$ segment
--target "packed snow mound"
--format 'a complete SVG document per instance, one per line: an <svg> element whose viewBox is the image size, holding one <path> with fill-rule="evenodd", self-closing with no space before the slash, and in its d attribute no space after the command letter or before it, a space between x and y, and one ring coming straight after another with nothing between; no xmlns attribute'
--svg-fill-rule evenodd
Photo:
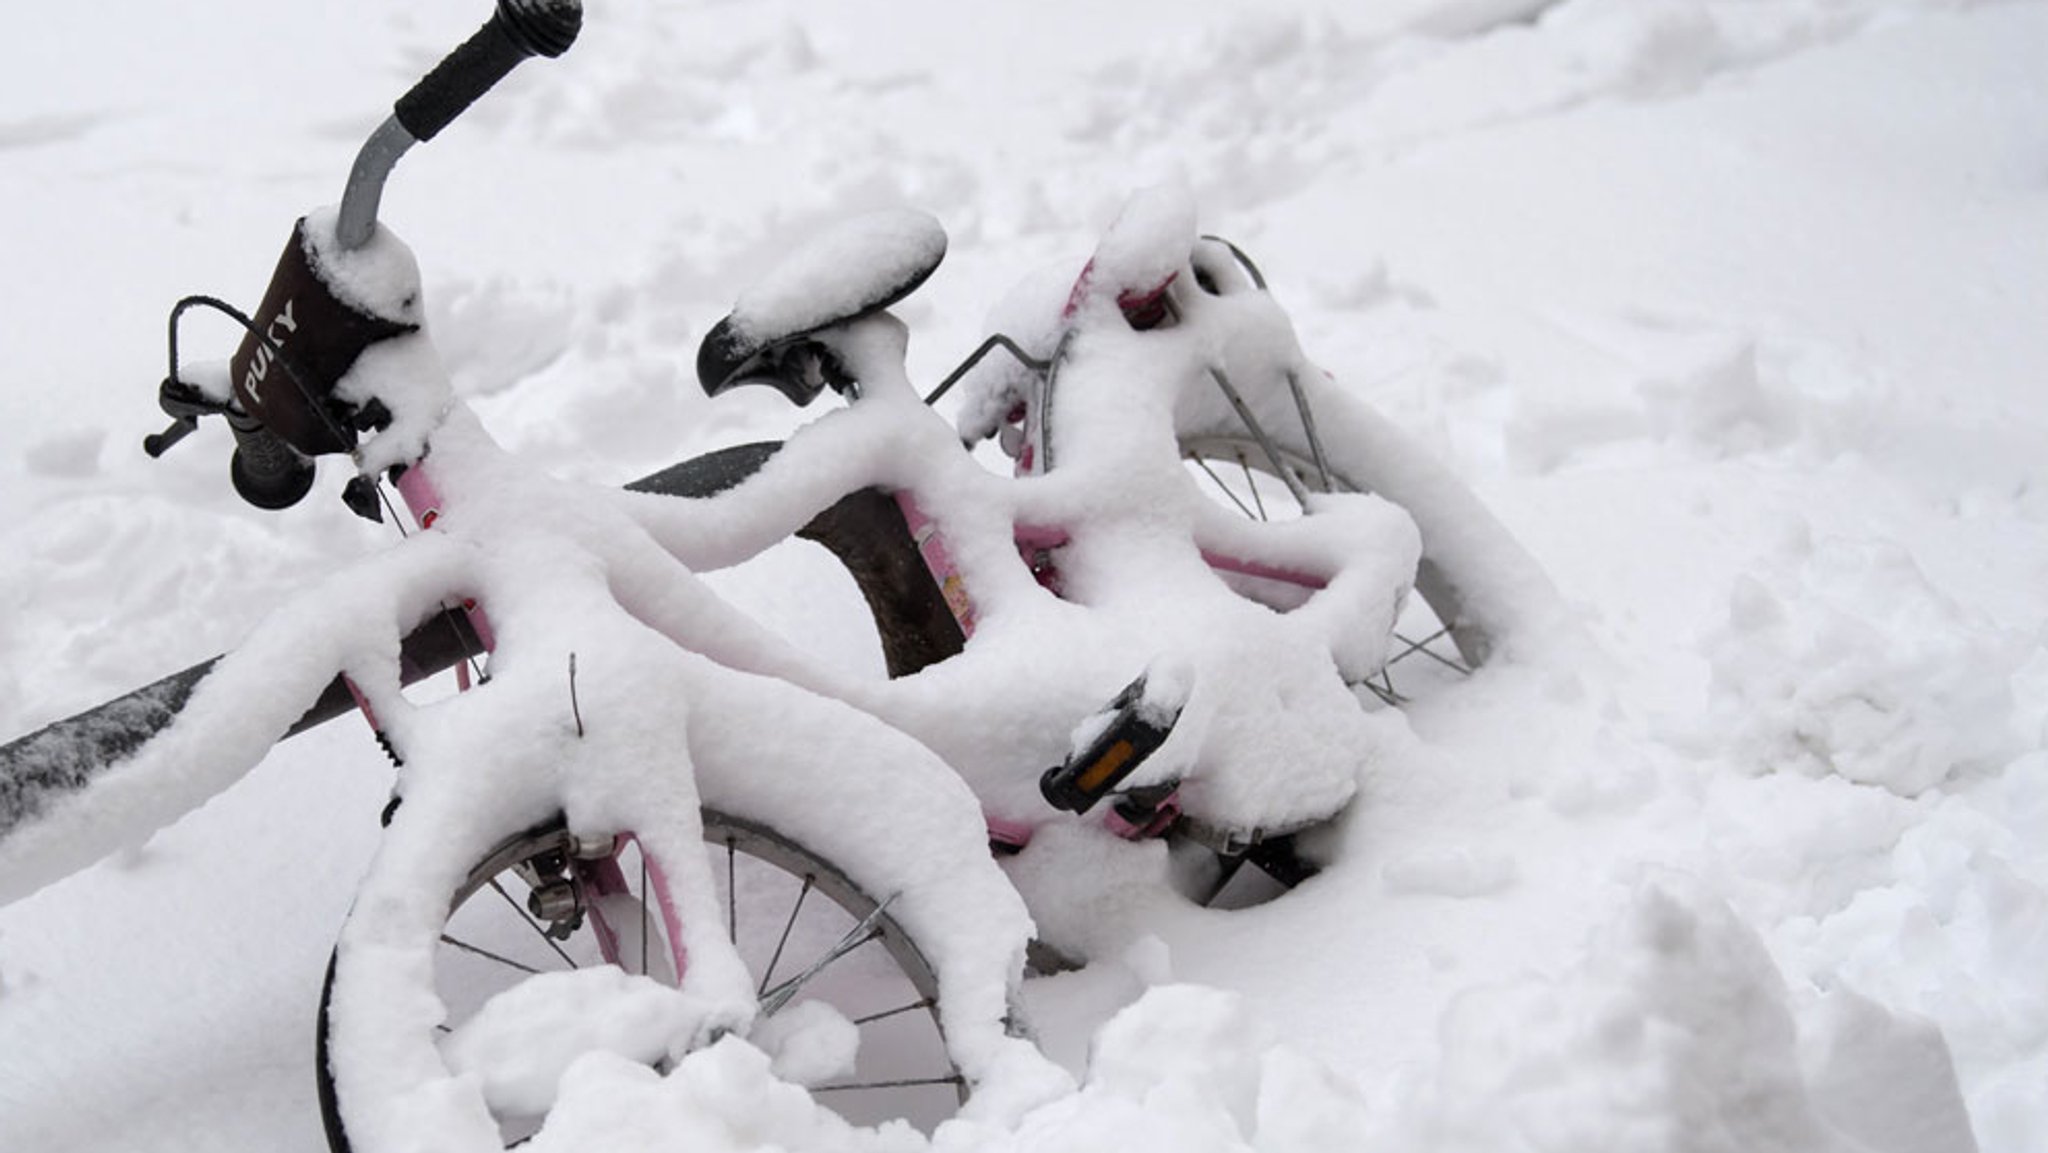
<svg viewBox="0 0 2048 1153"><path fill-rule="evenodd" d="M1646 884L1623 919L1596 934L1582 963L1560 976L1471 991L1448 1008L1441 1030L1442 1063L1384 1148L1436 1153L1511 1153L1598 1148L1626 1153L1962 1153L1975 1147L1947 1049L1927 1023L1900 1018L1849 992L1837 993L1802 1020L1760 937L1725 904L1688 894L1681 882ZM1912 1124L1892 1129L1861 1108L1865 1098L1898 1092L1888 1116L1912 1116Z"/></svg>
<svg viewBox="0 0 2048 1153"><path fill-rule="evenodd" d="M1702 644L1712 668L1712 715L1759 768L1834 774L1910 796L1947 782L1959 772L1999 768L2029 743L2016 714L2014 680L2043 650L2035 639L1996 625L1935 589L1902 546L1886 541L1829 537L1813 541L1802 527L1763 569L1739 577L1731 595L1727 625Z"/></svg>
<svg viewBox="0 0 2048 1153"><path fill-rule="evenodd" d="M1200 986L1168 984L1154 987L1100 1028L1092 1044L1087 1075L1077 1097L1030 1113L1015 1130L984 1145L958 1143L968 1131L941 1129L932 1144L936 1153L969 1148L1015 1153L1127 1153L1132 1150L1197 1150L1216 1153L1346 1153L1357 1149L1373 1118L1365 1096L1344 1078L1273 1037L1238 996Z"/></svg>
<svg viewBox="0 0 2048 1153"><path fill-rule="evenodd" d="M442 1055L453 1073L480 1078L490 1107L518 1116L545 1116L566 1068L584 1053L600 1051L651 1066L666 1055L668 1039L691 1011L683 994L613 965L543 974L507 989L441 1040Z"/></svg>

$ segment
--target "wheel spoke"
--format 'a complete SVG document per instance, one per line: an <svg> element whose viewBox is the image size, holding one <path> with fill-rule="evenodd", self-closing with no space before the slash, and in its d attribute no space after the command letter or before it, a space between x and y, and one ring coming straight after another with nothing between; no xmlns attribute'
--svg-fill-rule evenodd
<svg viewBox="0 0 2048 1153"><path fill-rule="evenodd" d="M1257 519L1256 514L1236 495L1227 482L1223 481L1205 459L1191 456L1187 458L1209 476L1216 487L1222 493L1248 518Z"/></svg>
<svg viewBox="0 0 2048 1153"><path fill-rule="evenodd" d="M1358 683L1367 689L1386 705L1399 708L1407 700L1392 688L1390 679L1382 672L1379 680L1368 678Z"/></svg>
<svg viewBox="0 0 2048 1153"><path fill-rule="evenodd" d="M815 883L815 875L806 874L771 958L765 967L757 991L757 995L765 995L803 906Z"/></svg>
<svg viewBox="0 0 2048 1153"><path fill-rule="evenodd" d="M539 975L541 971L533 967L444 933L440 937L441 942L462 951L485 958L515 970L532 975Z"/></svg>
<svg viewBox="0 0 2048 1153"><path fill-rule="evenodd" d="M1318 427L1310 404L1297 374L1290 370L1286 375L1286 380L1307 439L1320 483L1319 491L1326 493L1333 491L1331 474Z"/></svg>
<svg viewBox="0 0 2048 1153"><path fill-rule="evenodd" d="M848 930L836 945L804 971L763 995L761 1005L763 1016L771 1016L785 1005L813 979L834 963L882 935L879 923L894 897L877 904L875 909Z"/></svg>
<svg viewBox="0 0 2048 1153"><path fill-rule="evenodd" d="M492 878L489 883L490 887L513 908L518 915L563 962L573 969L580 968L529 912L526 908L508 893L496 878Z"/></svg>
<svg viewBox="0 0 2048 1153"><path fill-rule="evenodd" d="M1238 460L1253 501L1256 506L1256 519L1266 523L1270 518L1261 496L1249 461L1245 454L1239 453Z"/></svg>
<svg viewBox="0 0 2048 1153"><path fill-rule="evenodd" d="M855 1019L852 1023L857 1027L921 1009L929 1009L935 1006L930 998L923 998L898 1007L874 1013Z"/></svg>
<svg viewBox="0 0 2048 1153"><path fill-rule="evenodd" d="M911 1087L944 1085L957 1086L964 1083L964 1078L957 1074L947 1076L885 1080L819 1086L809 1090L814 1093L857 1091Z"/></svg>
<svg viewBox="0 0 2048 1153"><path fill-rule="evenodd" d="M763 1015L772 1015L786 1005L812 980L833 964L867 944L880 938L883 932L877 927L856 938L851 933L809 968L765 993L761 999Z"/></svg>
<svg viewBox="0 0 2048 1153"><path fill-rule="evenodd" d="M640 962L639 973L643 975L648 974L648 957L650 930L647 895L648 885L648 864L645 850L643 847L640 853L640 881L638 898L640 918Z"/></svg>
<svg viewBox="0 0 2048 1153"><path fill-rule="evenodd" d="M1307 501L1306 489L1284 462L1282 454L1223 371L1213 364L1208 367L1209 375L1222 391L1246 429L1272 467L1272 474L1285 485L1296 502L1306 507Z"/></svg>
<svg viewBox="0 0 2048 1153"><path fill-rule="evenodd" d="M1430 658L1464 675L1470 675L1472 670L1463 664L1444 656L1428 646L1450 634L1447 626L1419 640L1412 640L1397 632L1393 636L1407 647L1385 663L1391 665L1412 655L1419 654Z"/></svg>

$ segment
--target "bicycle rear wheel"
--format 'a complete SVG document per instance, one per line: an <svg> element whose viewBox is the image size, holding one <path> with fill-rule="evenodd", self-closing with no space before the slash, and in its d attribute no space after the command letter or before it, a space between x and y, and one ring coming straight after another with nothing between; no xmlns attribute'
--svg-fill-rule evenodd
<svg viewBox="0 0 2048 1153"><path fill-rule="evenodd" d="M437 1041L451 1072L475 1074L504 1146L514 1145L541 1129L552 1103L554 1080L575 1057L600 1048L659 1067L667 1060L659 1020L610 1020L585 997L567 1014L532 1013L546 998L521 998L562 977L619 993L618 1006L648 1006L628 993L637 977L673 987L687 961L673 945L678 930L661 869L630 835L580 836L558 819L508 837L474 866L453 895L434 965L434 988L447 1012ZM778 1074L802 1083L847 1121L868 1125L901 1117L927 1130L959 1109L967 1088L937 1022L938 984L932 965L889 911L828 861L766 825L707 808L702 812L705 840L730 933L755 980L763 1008L749 1038L776 1057ZM328 1059L334 966L343 963L338 952L322 994L316 1037L318 1089L329 1145L338 1153L353 1148L341 1099L349 1092L334 1079Z"/></svg>

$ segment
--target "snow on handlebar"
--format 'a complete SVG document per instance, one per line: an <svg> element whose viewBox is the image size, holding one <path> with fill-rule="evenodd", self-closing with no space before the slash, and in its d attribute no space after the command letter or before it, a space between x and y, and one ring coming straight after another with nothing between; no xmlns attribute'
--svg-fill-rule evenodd
<svg viewBox="0 0 2048 1153"><path fill-rule="evenodd" d="M174 309L171 322L170 369L158 398L174 424L145 441L145 451L156 457L182 439L204 414L225 416L237 440L229 471L236 491L257 508L280 509L297 504L313 486L315 455L353 452L358 433L383 427L392 415L374 400L355 405L335 398L336 385L367 348L418 329L405 293L363 293L344 266L372 245L382 190L395 163L412 144L430 140L521 62L532 56L558 57L572 45L582 25L581 0L499 0L491 19L395 102L393 114L373 133L356 158L329 235L316 235L304 218L296 224L259 307L251 317L210 298L189 298ZM234 318L246 331L233 357L226 391L210 390L182 376L177 356L177 317L192 304L206 304ZM374 495L358 480L344 494L351 508L371 519L382 519Z"/></svg>

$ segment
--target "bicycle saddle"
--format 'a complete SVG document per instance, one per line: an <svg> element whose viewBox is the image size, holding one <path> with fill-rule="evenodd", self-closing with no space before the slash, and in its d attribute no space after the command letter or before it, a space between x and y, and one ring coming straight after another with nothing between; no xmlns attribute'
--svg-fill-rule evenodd
<svg viewBox="0 0 2048 1153"><path fill-rule="evenodd" d="M868 214L842 223L795 249L739 298L733 310L710 330L700 346L697 362L698 380L708 395L715 396L740 383L770 384L798 406L808 405L828 384L842 392L854 383L833 355L814 338L821 332L879 312L904 299L930 276L945 256L947 237L936 219L918 210L898 209Z"/></svg>

